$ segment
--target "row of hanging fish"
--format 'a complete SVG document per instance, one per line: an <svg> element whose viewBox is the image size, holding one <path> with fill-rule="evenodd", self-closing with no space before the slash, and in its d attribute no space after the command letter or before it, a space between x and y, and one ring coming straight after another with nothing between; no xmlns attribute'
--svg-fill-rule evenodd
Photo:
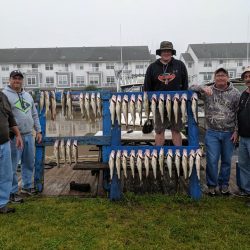
<svg viewBox="0 0 250 250"><path fill-rule="evenodd" d="M67 162L71 165L73 161L76 163L78 162L78 145L77 140L74 140L72 144L72 142L69 138L66 143L66 145L64 139L60 139L62 140L56 140L54 144L54 155L56 159L57 166L59 167L61 162L63 162L65 165Z"/></svg>
<svg viewBox="0 0 250 250"><path fill-rule="evenodd" d="M45 107L45 115L47 119L48 119L52 118L50 119L55 120L56 118L56 98L55 91L42 91L40 92L39 109L41 114L43 110Z"/></svg>
<svg viewBox="0 0 250 250"><path fill-rule="evenodd" d="M172 177L173 165L175 165L177 176L180 177L180 171L182 167L184 179L186 179L191 176L194 166L196 167L196 171L198 179L200 180L200 170L202 153L201 149L193 150L188 153L187 149L183 149L182 154L180 150L176 149L174 154L172 149L168 149L167 154L164 153L164 149L160 148L159 155L155 148L151 153L149 149L146 149L144 154L142 150L138 150L136 155L135 150L131 150L129 155L127 150L120 150L116 151L112 150L110 154L109 159L110 179L112 180L115 168L119 180L121 177L121 168L123 171L124 177L127 178L127 173L128 161L131 171L132 177L135 178L135 169L137 168L139 176L140 181L142 182L142 178L143 166L145 169L146 177L150 176L148 175L151 167L155 181L157 177L157 171L160 171L161 176L163 177L165 173L165 168L167 165L168 173L170 178Z"/></svg>
<svg viewBox="0 0 250 250"><path fill-rule="evenodd" d="M130 98L126 94L122 97L121 95L112 95L110 102L110 108L111 120L112 126L114 126L116 118L120 127L121 125L121 115L123 115L125 122L126 127L128 127L128 112L130 112L133 126L135 127L136 111L139 115L140 125L142 125L142 112L144 108L146 118L148 121L151 111L155 123L157 108L158 108L160 115L162 123L164 122L164 114L166 109L168 120L171 121L172 111L173 109L174 118L176 125L178 121L178 115L181 110L182 123L185 124L187 121L187 102L188 98L186 93L179 95L177 92L172 99L170 94L164 95L165 94L160 94L158 99L156 94L153 94L151 98L151 103L150 103L147 92L144 92L144 95L138 94L137 99L133 93ZM198 97L196 93L194 93L191 98L192 106L192 111L196 124L197 122L197 107Z"/></svg>
<svg viewBox="0 0 250 250"><path fill-rule="evenodd" d="M88 121L94 121L98 118L100 119L102 116L102 102L100 93L91 93L86 92L85 95L82 91L79 96L79 101L78 101L81 112L81 117L86 119ZM45 114L47 119L51 118L52 120L56 120L56 98L55 91L40 91L40 105L39 103L40 110L40 114L45 106ZM73 101L72 95L70 91L66 92L68 93L62 92L61 95L61 99L62 115L67 119L72 120L74 117L72 99Z"/></svg>

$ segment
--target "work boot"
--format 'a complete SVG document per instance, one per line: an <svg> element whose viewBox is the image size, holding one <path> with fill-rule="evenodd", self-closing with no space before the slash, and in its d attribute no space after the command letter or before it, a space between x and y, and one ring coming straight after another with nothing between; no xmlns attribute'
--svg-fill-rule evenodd
<svg viewBox="0 0 250 250"><path fill-rule="evenodd" d="M22 197L19 196L21 195L15 194L10 194L10 202L13 203L23 203L23 201L24 201Z"/></svg>

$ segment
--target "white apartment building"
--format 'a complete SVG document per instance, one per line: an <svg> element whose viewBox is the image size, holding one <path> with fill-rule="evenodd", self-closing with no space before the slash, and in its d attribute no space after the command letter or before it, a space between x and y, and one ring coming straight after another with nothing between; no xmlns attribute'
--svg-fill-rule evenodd
<svg viewBox="0 0 250 250"><path fill-rule="evenodd" d="M8 84L10 72L15 69L19 69L24 75L24 84L26 88L59 88L82 87L89 85L94 85L98 87L115 87L121 73L127 78L134 78L140 76L144 76L147 68L151 61L152 57L147 46L125 46L123 47L112 46L108 47L72 47L50 48L26 48L0 49L0 89Z"/></svg>
<svg viewBox="0 0 250 250"><path fill-rule="evenodd" d="M248 49L247 47L247 43L218 43L208 44L205 43L201 44L189 44L186 52L181 54L180 58L185 64L187 68L189 77L189 84L202 84L213 81L213 77L214 71L220 67L222 67L228 70L230 78L240 78L241 74L246 66L248 66L248 59L250 56L250 52L247 58L247 53Z"/></svg>

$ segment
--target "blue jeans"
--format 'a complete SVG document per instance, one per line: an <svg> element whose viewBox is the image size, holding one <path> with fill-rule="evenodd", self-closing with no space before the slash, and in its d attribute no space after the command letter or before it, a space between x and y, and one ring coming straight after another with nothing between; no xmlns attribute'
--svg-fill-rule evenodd
<svg viewBox="0 0 250 250"><path fill-rule="evenodd" d="M250 137L242 137L240 138L239 149L239 157L238 162L239 172L240 184L240 188L245 191L245 192L250 194Z"/></svg>
<svg viewBox="0 0 250 250"><path fill-rule="evenodd" d="M205 139L206 151L206 163L207 161L206 170L206 178L208 187L216 187L218 184L220 188L229 186L229 182L231 169L231 160L233 152L234 146L233 142L230 140L233 132L224 132L208 129L206 133ZM218 164L221 156L221 166L219 176L218 175Z"/></svg>
<svg viewBox="0 0 250 250"><path fill-rule="evenodd" d="M27 188L32 188L33 184L32 186L33 181L32 179L34 167L34 161L35 163L34 154L35 148L34 139L31 133L26 135L22 135L23 142L24 146L22 150L16 148L16 142L15 137L11 142L11 149L12 165L13 175L12 188L11 193L13 194L18 192L18 186L17 167L21 159L22 180L22 188L29 189Z"/></svg>
<svg viewBox="0 0 250 250"><path fill-rule="evenodd" d="M0 145L0 208L6 206L9 201L10 194L12 185L12 168L10 142L6 142L6 143Z"/></svg>

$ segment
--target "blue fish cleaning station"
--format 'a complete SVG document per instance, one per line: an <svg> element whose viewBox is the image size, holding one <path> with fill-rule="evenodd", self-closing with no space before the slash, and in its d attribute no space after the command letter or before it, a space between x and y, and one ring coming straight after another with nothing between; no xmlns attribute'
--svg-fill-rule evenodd
<svg viewBox="0 0 250 250"><path fill-rule="evenodd" d="M119 151L127 150L128 154L133 150L137 153L140 149L144 154L145 150L150 150L150 153L156 149L159 155L160 148L164 148L164 153L167 154L168 150L172 149L173 153L179 148L181 155L184 148L187 149L187 153L189 154L191 150L195 150L199 149L199 135L198 126L194 119L191 107L191 99L193 92L191 91L162 91L160 92L147 92L149 100L151 100L152 95L156 94L158 99L160 94L171 95L171 99L177 94L181 95L185 93L187 96L187 106L188 146L182 146L178 147L172 146L152 146L148 145L136 146L121 146L121 129L116 119L114 126L111 125L110 102L112 95L121 96L127 95L130 99L131 95L135 95L136 99L140 95L145 94L142 92L101 92L102 106L103 132L101 136L88 136L66 137L62 137L66 140L70 139L78 141L78 145L97 145L101 150L101 155L100 159L102 163L108 166L109 157L112 150ZM36 144L35 167L35 175L34 179L35 187L39 192L43 192L44 180L44 171L45 151L45 147L54 145L54 142L63 138L58 137L46 137L46 126L45 107L43 110L39 111L39 117L42 129L43 139L42 144ZM110 182L109 168L107 167L104 171L103 176L103 187L108 192L108 196L111 201L118 201L122 199L123 195L123 191L121 187L121 182L118 178L115 168L114 169L114 176ZM197 176L196 168L194 165L188 184L188 195L195 200L199 200L202 195L200 182ZM61 102L61 92L56 92L56 101ZM87 92L71 91L72 96Z"/></svg>

